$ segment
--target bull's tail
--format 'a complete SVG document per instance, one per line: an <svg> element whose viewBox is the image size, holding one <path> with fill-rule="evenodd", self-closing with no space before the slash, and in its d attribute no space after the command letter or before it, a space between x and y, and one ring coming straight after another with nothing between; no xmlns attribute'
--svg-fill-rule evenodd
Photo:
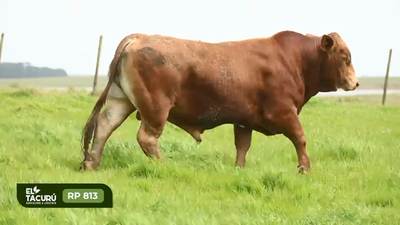
<svg viewBox="0 0 400 225"><path fill-rule="evenodd" d="M83 129L82 134L82 146L84 154L84 161L89 160L89 153L88 151L90 142L92 141L93 134L97 125L97 121L102 108L106 102L107 96L113 81L117 75L117 69L120 57L122 53L129 44L130 42L126 40L120 44L126 43L122 48L119 45L114 57L109 67L109 79L107 85L98 99Z"/></svg>

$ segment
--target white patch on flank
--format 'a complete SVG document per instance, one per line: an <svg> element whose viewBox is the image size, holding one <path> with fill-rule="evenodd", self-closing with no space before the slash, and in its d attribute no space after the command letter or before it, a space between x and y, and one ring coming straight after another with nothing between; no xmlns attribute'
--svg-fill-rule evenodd
<svg viewBox="0 0 400 225"><path fill-rule="evenodd" d="M108 96L111 98L116 99L125 99L129 98L127 96L121 88L119 87L113 82L111 85Z"/></svg>
<svg viewBox="0 0 400 225"><path fill-rule="evenodd" d="M137 108L137 102L135 97L133 94L133 86L130 84L128 78L127 80L127 76L130 76L126 73L125 66L125 58L121 58L121 64L120 68L121 72L119 78L120 76L120 86L121 86L123 91L125 94L129 99L133 105ZM131 40L126 46L124 51L128 51L127 50L131 44L135 43L135 40Z"/></svg>
<svg viewBox="0 0 400 225"><path fill-rule="evenodd" d="M120 82L120 86L121 86L123 91L125 94L136 108L137 106L137 102L135 97L133 94L133 89L127 78L127 76L129 76L126 72L124 66L125 66L125 62L122 62L121 67Z"/></svg>

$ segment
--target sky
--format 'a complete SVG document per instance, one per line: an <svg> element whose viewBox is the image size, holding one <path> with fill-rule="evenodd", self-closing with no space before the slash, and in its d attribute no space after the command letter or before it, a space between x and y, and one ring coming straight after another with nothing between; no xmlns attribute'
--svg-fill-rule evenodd
<svg viewBox="0 0 400 225"><path fill-rule="evenodd" d="M105 76L117 46L124 37L132 33L160 34L181 38L211 42L229 41L260 37L267 37L284 30L291 30L305 34L323 35L332 32L338 32L347 44L352 54L352 59L357 75L361 77L370 76L385 76L389 50L393 49L390 72L390 76L400 76L400 0L381 0L377 1L367 0L328 0L324 2L319 0L221 0L217 1L205 0L200 1L190 0L107 0L0 0L0 33L5 33L1 62L28 62L35 66L65 69L69 75L93 75L95 71L99 35L103 35L103 41L99 71L100 76Z"/></svg>

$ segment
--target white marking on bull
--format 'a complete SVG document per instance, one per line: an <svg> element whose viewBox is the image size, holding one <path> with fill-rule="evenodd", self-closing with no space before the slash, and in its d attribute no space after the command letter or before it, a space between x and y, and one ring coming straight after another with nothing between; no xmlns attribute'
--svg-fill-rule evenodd
<svg viewBox="0 0 400 225"><path fill-rule="evenodd" d="M125 69L126 59L127 58L121 58L120 67L120 74L119 79L120 85L122 88L122 90L136 108L137 108L137 102L135 97L133 93L133 86L131 86L135 84L130 84L128 78L127 80L127 76L129 76ZM129 46L136 42L133 40L129 42L125 48L125 51L129 51ZM138 74L134 74L134 76L132 77L134 77Z"/></svg>
<svg viewBox="0 0 400 225"><path fill-rule="evenodd" d="M108 98L121 99L128 99L128 98L124 91L113 82L111 85L108 96Z"/></svg>
<svg viewBox="0 0 400 225"><path fill-rule="evenodd" d="M125 94L136 108L137 108L137 102L135 97L133 93L133 86L131 86L135 84L130 84L127 78L127 76L129 76L126 72L124 68L124 62L122 62L121 65L120 86L121 84L122 90L123 90ZM135 77L134 75L133 77Z"/></svg>

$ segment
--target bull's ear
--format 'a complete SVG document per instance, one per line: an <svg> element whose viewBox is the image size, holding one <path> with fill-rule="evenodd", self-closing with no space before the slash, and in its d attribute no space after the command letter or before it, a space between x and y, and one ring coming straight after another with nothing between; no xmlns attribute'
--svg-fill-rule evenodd
<svg viewBox="0 0 400 225"><path fill-rule="evenodd" d="M334 41L332 37L328 35L323 35L321 41L321 49L327 52L331 51L333 49L334 45Z"/></svg>

